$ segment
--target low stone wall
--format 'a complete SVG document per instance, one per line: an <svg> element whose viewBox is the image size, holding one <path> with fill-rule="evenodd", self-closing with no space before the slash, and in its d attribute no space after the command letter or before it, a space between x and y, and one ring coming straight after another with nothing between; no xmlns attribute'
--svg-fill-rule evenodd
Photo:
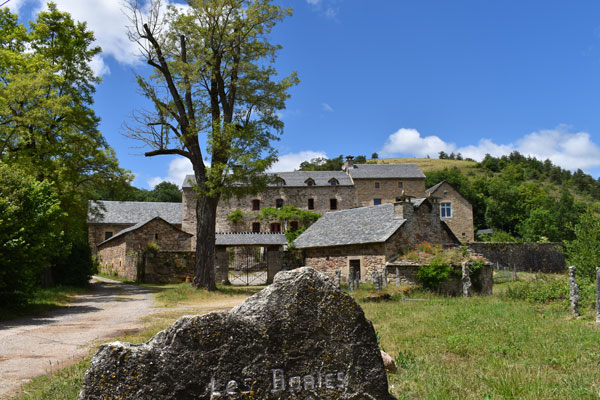
<svg viewBox="0 0 600 400"><path fill-rule="evenodd" d="M566 263L562 245L559 243L503 243L481 242L474 242L467 245L470 250L483 256L494 265L498 264L519 271L541 272L548 273L558 273L566 271Z"/></svg>
<svg viewBox="0 0 600 400"><path fill-rule="evenodd" d="M187 276L194 277L194 253L190 251L160 251L156 253L146 253L145 260L143 268L141 272L141 281L148 283L175 283L184 282Z"/></svg>
<svg viewBox="0 0 600 400"><path fill-rule="evenodd" d="M420 285L416 277L418 271L419 265L409 265L398 263L388 263L386 267L388 272L388 283L398 283L398 278L401 285ZM474 292L483 295L491 295L493 284L493 272L491 264L483 266L478 274L472 278L472 285ZM444 294L455 295L462 295L462 284L460 272L460 268L457 266L457 273L447 281L440 285L439 292Z"/></svg>

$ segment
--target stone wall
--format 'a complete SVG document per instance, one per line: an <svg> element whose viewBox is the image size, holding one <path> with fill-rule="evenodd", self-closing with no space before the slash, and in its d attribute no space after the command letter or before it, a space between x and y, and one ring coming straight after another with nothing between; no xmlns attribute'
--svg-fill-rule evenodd
<svg viewBox="0 0 600 400"><path fill-rule="evenodd" d="M388 271L388 283L397 283L399 278L400 285L419 285L417 278L417 273L420 265L408 265L401 263L388 263L386 267ZM493 270L491 265L484 265L472 281L474 292L483 295L491 295L493 286ZM457 296L462 294L462 281L459 267L456 267L456 273L447 281L440 285L439 292L445 294Z"/></svg>
<svg viewBox="0 0 600 400"><path fill-rule="evenodd" d="M374 272L383 272L386 261L383 244L366 244L364 245L341 246L320 248L314 248L305 250L305 265L313 268L328 275L332 278L336 270L341 270L342 280L347 282L350 260L360 260L360 273L362 282L367 282L371 281Z"/></svg>
<svg viewBox="0 0 600 400"><path fill-rule="evenodd" d="M160 251L156 253L146 253L142 270L142 281L149 283L176 283L185 282L187 276L194 277L194 263L195 257L193 252L189 251Z"/></svg>
<svg viewBox="0 0 600 400"><path fill-rule="evenodd" d="M442 224L439 218L439 209L436 203L430 203L424 202L419 208L412 210L412 203L404 202L406 203L400 203L395 207L404 206L405 214L409 211L411 215L403 215L407 219L399 230L387 240L385 247L385 253L388 259L390 259L408 250L417 244L425 241L434 244L439 244L445 246L450 246L458 244Z"/></svg>
<svg viewBox="0 0 600 400"><path fill-rule="evenodd" d="M401 196L402 190L408 195L418 197L425 197L425 178L414 178L412 179L354 179L354 184L358 206L370 206L374 205L374 199L381 199L381 203L394 203L397 196ZM377 182L380 188L375 188ZM402 183L402 188L399 187L399 183Z"/></svg>
<svg viewBox="0 0 600 400"><path fill-rule="evenodd" d="M220 201L217 211L217 217L216 232L252 232L252 222L261 223L260 232L270 232L270 222L258 220L256 216L261 210L252 210L252 200L260 200L260 208L275 208L276 199L282 199L284 205L294 206L302 210L306 210L321 214L331 211L330 206L330 199L337 199L337 210L347 209L356 207L354 188L350 186L334 186L288 187L269 187L259 194L245 196L239 199L235 198ZM195 234L195 194L191 188L183 188L183 212L182 229L187 232ZM239 209L245 213L243 222L234 224L226 218L235 209ZM308 198L314 199L314 210L308 210Z"/></svg>
<svg viewBox="0 0 600 400"><path fill-rule="evenodd" d="M452 186L445 181L433 194L434 196L439 197L440 207L442 203L451 203L451 217L439 217L444 221L445 221L457 237L457 238L463 242L474 242L474 235L473 214L472 205Z"/></svg>
<svg viewBox="0 0 600 400"><path fill-rule="evenodd" d="M98 251L97 246L105 240L105 232L111 232L113 236L122 230L133 225L134 224L108 224L88 223L88 242L92 251L92 255L96 256Z"/></svg>
<svg viewBox="0 0 600 400"><path fill-rule="evenodd" d="M120 237L112 240L101 247L98 252L99 260L99 272L111 275L119 276L131 280L136 280L135 268L132 274L128 269L127 248L125 237Z"/></svg>
<svg viewBox="0 0 600 400"><path fill-rule="evenodd" d="M467 244L470 250L483 256L493 264L497 263L503 266L513 268L519 271L525 271L551 273L564 272L566 269L566 263L562 245L559 243L501 243L479 242L474 242Z"/></svg>

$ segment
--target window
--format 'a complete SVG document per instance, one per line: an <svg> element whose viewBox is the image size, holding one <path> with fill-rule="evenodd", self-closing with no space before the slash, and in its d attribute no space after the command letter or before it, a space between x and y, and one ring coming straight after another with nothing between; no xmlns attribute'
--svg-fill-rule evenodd
<svg viewBox="0 0 600 400"><path fill-rule="evenodd" d="M315 185L315 181L313 179L309 178L304 182L308 185L306 186L313 186Z"/></svg>
<svg viewBox="0 0 600 400"><path fill-rule="evenodd" d="M337 210L337 199L333 198L334 199L330 199L330 210Z"/></svg>
<svg viewBox="0 0 600 400"><path fill-rule="evenodd" d="M443 193L443 198L447 198L448 193L449 192L445 191Z"/></svg>
<svg viewBox="0 0 600 400"><path fill-rule="evenodd" d="M379 182L375 182L374 187L377 189L379 189L380 185Z"/></svg>
<svg viewBox="0 0 600 400"><path fill-rule="evenodd" d="M398 188L401 189L403 188L403 182L398 182Z"/></svg>
<svg viewBox="0 0 600 400"><path fill-rule="evenodd" d="M283 199L276 199L275 202L275 206L277 209L281 209L282 208L284 203Z"/></svg>
<svg viewBox="0 0 600 400"><path fill-rule="evenodd" d="M308 200L308 204L307 206L308 210L314 210L314 200L313 198L309 198Z"/></svg>
<svg viewBox="0 0 600 400"><path fill-rule="evenodd" d="M333 178L329 180L329 184L332 186L335 186L339 184L339 181L337 179Z"/></svg>
<svg viewBox="0 0 600 400"><path fill-rule="evenodd" d="M260 210L260 201L259 199L256 199L252 200L252 209L253 211L257 211Z"/></svg>
<svg viewBox="0 0 600 400"><path fill-rule="evenodd" d="M299 226L298 223L298 221L291 221L290 224L290 230L293 231L297 231Z"/></svg>
<svg viewBox="0 0 600 400"><path fill-rule="evenodd" d="M156 240L158 240L158 233L155 233L154 238Z"/></svg>
<svg viewBox="0 0 600 400"><path fill-rule="evenodd" d="M260 233L261 225L259 222L255 222L253 223L252 224L252 232L255 233Z"/></svg>
<svg viewBox="0 0 600 400"><path fill-rule="evenodd" d="M442 219L443 218L450 218L452 217L451 208L451 203L449 202L443 202L445 203L441 203L440 207L441 211L440 211Z"/></svg>
<svg viewBox="0 0 600 400"><path fill-rule="evenodd" d="M373 204L376 205L380 205L381 203L381 199L373 199Z"/></svg>
<svg viewBox="0 0 600 400"><path fill-rule="evenodd" d="M285 182L283 179L279 179L277 182L277 186L280 187L284 186Z"/></svg>
<svg viewBox="0 0 600 400"><path fill-rule="evenodd" d="M281 224L279 223L271 223L270 227L271 229L271 233L281 233Z"/></svg>
<svg viewBox="0 0 600 400"><path fill-rule="evenodd" d="M107 240L113 236L113 232L111 231L106 231L104 235L104 240Z"/></svg>

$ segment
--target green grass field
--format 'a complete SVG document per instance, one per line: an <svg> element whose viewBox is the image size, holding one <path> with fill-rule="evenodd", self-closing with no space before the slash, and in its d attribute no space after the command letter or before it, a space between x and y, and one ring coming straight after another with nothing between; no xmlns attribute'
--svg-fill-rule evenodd
<svg viewBox="0 0 600 400"><path fill-rule="evenodd" d="M538 304L523 300L509 300L505 294L508 286L518 284L509 282L493 287L499 293L489 297L447 298L403 288L388 287L387 292L392 295L392 301L379 303L364 302L363 298L371 294L372 286L364 284L355 296L374 325L382 348L396 360L400 372L388 375L391 393L401 399L598 399L600 391L600 331L590 307L583 307L581 319L570 318L565 301L551 304ZM165 307L165 312L149 319L147 328L138 334L118 339L138 343L144 342L158 331L167 327L180 315L170 306L179 304L200 305L204 302L235 296L246 296L259 289L220 287L220 292L187 291L186 285L167 285L161 293L157 294L159 302ZM75 399L89 360L80 363L60 371L53 376L36 379L24 389L30 393L18 399ZM563 275L551 279L566 279Z"/></svg>

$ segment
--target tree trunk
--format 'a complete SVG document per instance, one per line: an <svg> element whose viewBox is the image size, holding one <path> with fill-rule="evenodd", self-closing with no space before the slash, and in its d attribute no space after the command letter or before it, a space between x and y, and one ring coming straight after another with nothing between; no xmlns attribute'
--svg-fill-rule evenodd
<svg viewBox="0 0 600 400"><path fill-rule="evenodd" d="M216 211L218 203L218 199L200 195L196 202L196 240L195 263L195 275L193 281L193 286L209 290L216 290L214 266L215 266L215 241Z"/></svg>

